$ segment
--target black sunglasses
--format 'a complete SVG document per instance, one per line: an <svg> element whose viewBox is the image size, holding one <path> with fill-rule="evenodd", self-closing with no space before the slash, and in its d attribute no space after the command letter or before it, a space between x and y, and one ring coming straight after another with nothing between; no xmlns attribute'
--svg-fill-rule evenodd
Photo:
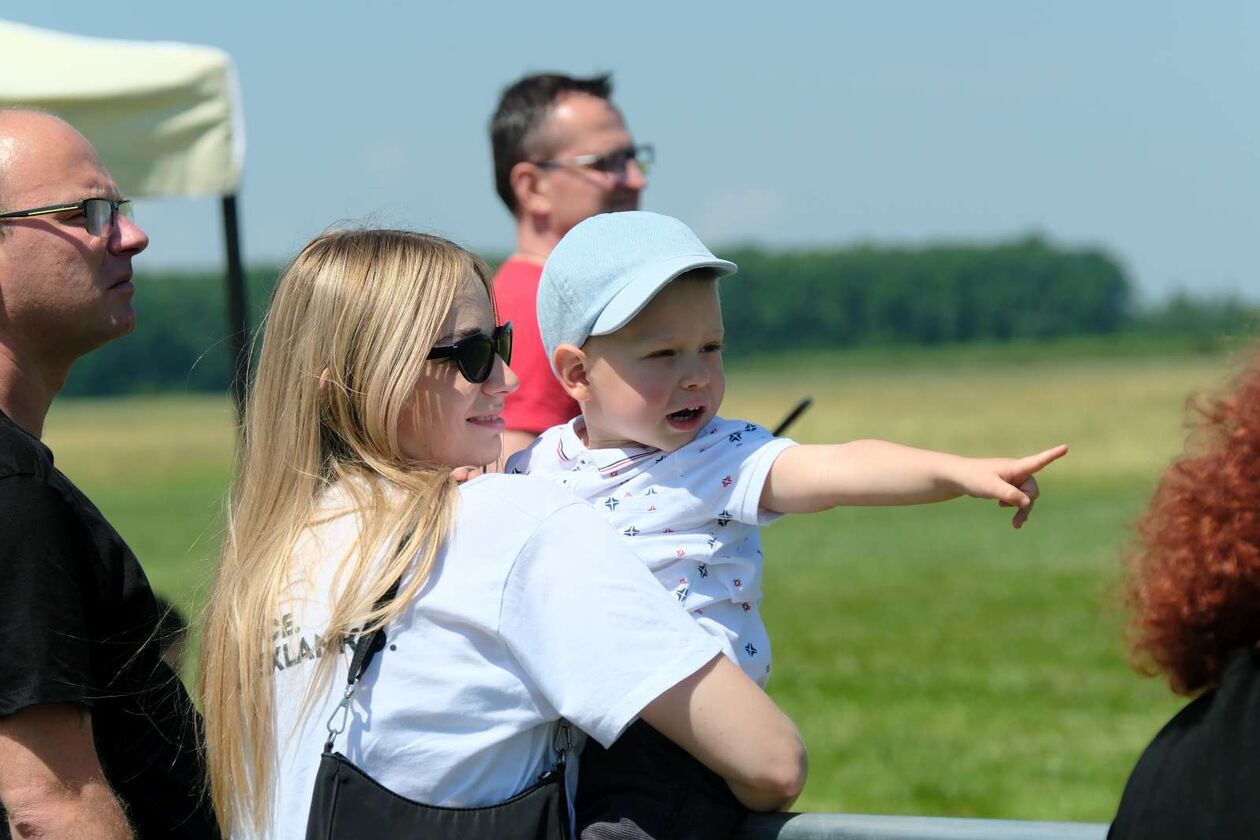
<svg viewBox="0 0 1260 840"><path fill-rule="evenodd" d="M460 372L467 381L476 384L483 383L488 379L493 368L495 354L501 357L505 364L510 364L512 349L512 324L509 322L495 328L491 336L481 333L469 336L458 341L454 344L434 347L426 358L430 360L453 358Z"/></svg>
<svg viewBox="0 0 1260 840"><path fill-rule="evenodd" d="M121 215L129 220L134 220L132 201L125 199L115 200L103 198L91 198L72 202L23 210L0 213L0 219L25 218L75 211L84 212L86 228L91 235L100 238L108 238L112 232L117 215Z"/></svg>

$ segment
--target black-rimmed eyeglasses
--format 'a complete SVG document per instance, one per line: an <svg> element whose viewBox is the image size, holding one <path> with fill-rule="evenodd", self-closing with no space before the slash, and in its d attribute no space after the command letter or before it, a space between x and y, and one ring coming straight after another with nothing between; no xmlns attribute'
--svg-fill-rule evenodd
<svg viewBox="0 0 1260 840"><path fill-rule="evenodd" d="M132 202L128 199L113 200L104 198L90 198L72 202L23 210L0 213L0 219L24 218L76 211L83 212L85 219L85 227L91 235L101 238L107 238L111 235L116 217L120 214L129 220L134 220L134 212Z"/></svg>
<svg viewBox="0 0 1260 840"><path fill-rule="evenodd" d="M535 165L545 169L563 166L573 166L591 169L613 175L619 178L626 178L628 164L633 160L644 175L648 174L655 159L654 147L650 144L641 144L616 150L603 154L587 154L566 158L535 161Z"/></svg>
<svg viewBox="0 0 1260 840"><path fill-rule="evenodd" d="M488 379L493 368L495 355L501 357L505 364L510 364L512 349L512 324L509 322L495 328L491 336L481 333L469 336L458 341L453 344L434 347L428 354L427 359L432 360L450 358L454 360L460 372L467 381L476 384L483 383Z"/></svg>

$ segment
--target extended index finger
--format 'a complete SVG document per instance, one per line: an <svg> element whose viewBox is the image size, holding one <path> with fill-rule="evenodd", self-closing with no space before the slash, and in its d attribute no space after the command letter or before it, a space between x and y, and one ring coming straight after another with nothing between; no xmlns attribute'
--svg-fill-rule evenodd
<svg viewBox="0 0 1260 840"><path fill-rule="evenodd" d="M1018 459L1015 465L1018 475L1032 475L1065 455L1069 448L1067 444L1061 444L1033 455Z"/></svg>

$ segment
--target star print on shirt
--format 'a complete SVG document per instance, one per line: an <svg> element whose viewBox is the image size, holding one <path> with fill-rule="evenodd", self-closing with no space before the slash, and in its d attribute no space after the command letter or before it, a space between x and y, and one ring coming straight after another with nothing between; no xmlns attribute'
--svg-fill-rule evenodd
<svg viewBox="0 0 1260 840"><path fill-rule="evenodd" d="M755 521L745 521L745 499L731 496L736 484L745 484L743 448L754 450L774 440L766 428L742 421L711 423L681 455L650 449L638 450L638 454L618 453L606 458L603 452L590 456L580 449L564 462L548 463L546 469L537 461L519 465L523 473L546 471L558 484L564 479L597 509L603 506L606 520L622 535L623 545L641 557L662 592L673 594L679 607L704 621L715 621L729 632L726 649L755 681L763 684L770 672L766 666L773 654L761 623L753 618L759 610L761 561ZM641 529L637 520L649 514ZM582 469L574 469L578 461L585 462ZM697 598L690 597L694 582ZM770 444L777 449L787 442Z"/></svg>

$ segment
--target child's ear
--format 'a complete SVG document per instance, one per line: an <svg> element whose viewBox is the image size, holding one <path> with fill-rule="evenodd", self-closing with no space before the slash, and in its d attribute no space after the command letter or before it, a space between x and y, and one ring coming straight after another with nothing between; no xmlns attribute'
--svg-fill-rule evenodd
<svg viewBox="0 0 1260 840"><path fill-rule="evenodd" d="M570 344L562 344L557 346L553 354L556 374L564 390L577 402L587 402L592 396L588 375L588 358L582 350Z"/></svg>

